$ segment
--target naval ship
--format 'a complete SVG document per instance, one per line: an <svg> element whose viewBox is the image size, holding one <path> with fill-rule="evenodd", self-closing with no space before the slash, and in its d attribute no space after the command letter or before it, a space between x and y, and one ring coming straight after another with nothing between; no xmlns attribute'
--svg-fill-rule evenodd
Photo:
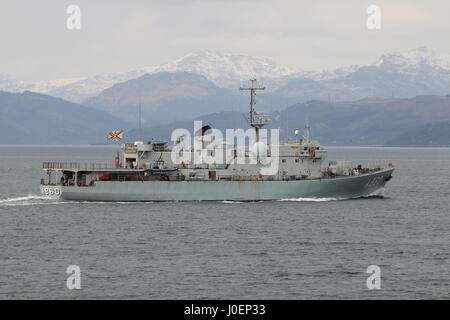
<svg viewBox="0 0 450 320"><path fill-rule="evenodd" d="M255 110L255 102L256 90L263 90L264 86L259 88L256 79L251 79L248 86L241 88L250 92L250 111L248 117L249 124L255 135L254 143L248 147L229 142L215 143L211 148L211 126L204 126L194 134L194 147L183 145L183 135L170 145L164 141L124 143L121 148L122 154L117 153L112 163L43 162L43 168L45 175L41 182L41 192L44 196L66 200L85 201L149 202L160 201L254 201L313 198L323 198L346 199L372 196L384 191L385 185L392 177L394 167L391 163L381 166L365 167L360 164L355 166L349 161L325 161L327 152L318 141L310 140L309 125L305 127L305 134L300 138L282 143L268 143L261 138L262 127L268 122L268 118ZM204 161L211 154L223 156L224 161ZM267 158L271 160L269 171Z"/></svg>

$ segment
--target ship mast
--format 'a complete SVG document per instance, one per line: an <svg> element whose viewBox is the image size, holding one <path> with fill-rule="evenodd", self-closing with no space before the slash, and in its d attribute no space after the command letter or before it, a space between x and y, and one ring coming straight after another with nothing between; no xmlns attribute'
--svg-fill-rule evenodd
<svg viewBox="0 0 450 320"><path fill-rule="evenodd" d="M311 128L309 124L309 122L307 119L305 126L305 134L304 139L305 137L306 142L310 142L310 128Z"/></svg>
<svg viewBox="0 0 450 320"><path fill-rule="evenodd" d="M259 142L259 129L263 127L267 122L267 118L255 111L256 97L256 90L265 90L265 87L259 87L256 78L249 80L248 85L243 87L240 87L239 90L243 90L250 91L250 101L249 124L255 129L256 133L256 142Z"/></svg>
<svg viewBox="0 0 450 320"><path fill-rule="evenodd" d="M142 121L141 117L142 113L141 106L141 97L139 97L139 129L140 141L143 141L142 126Z"/></svg>

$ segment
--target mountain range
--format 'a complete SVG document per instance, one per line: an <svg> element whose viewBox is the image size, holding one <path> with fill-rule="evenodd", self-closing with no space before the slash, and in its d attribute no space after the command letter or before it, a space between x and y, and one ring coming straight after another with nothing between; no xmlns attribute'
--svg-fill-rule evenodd
<svg viewBox="0 0 450 320"><path fill-rule="evenodd" d="M279 95L296 98L300 100L319 99L326 100L341 101L361 99L367 97L386 97L409 98L418 95L444 95L450 93L450 56L439 56L423 46L414 50L402 53L392 53L382 56L378 61L371 65L353 67L352 71L335 77L321 78L314 78L302 76L292 78L276 91Z"/></svg>
<svg viewBox="0 0 450 320"><path fill-rule="evenodd" d="M161 72L154 74L146 74L138 78L114 85L110 88L104 90L98 95L84 101L85 105L106 111L118 117L138 124L139 112L139 106L141 106L142 116L142 122L144 126L170 123L176 121L190 119L198 116L216 112L233 111L246 111L249 102L248 91L244 92L219 87L204 76L188 72ZM282 109L296 102L298 99L280 96L273 92L258 94L258 110L268 112Z"/></svg>
<svg viewBox="0 0 450 320"><path fill-rule="evenodd" d="M321 100L331 102L341 102L358 100L368 97L410 98L419 95L443 95L450 92L450 68L445 59L439 57L430 50L422 47L405 53L387 54L371 66L354 66L349 68L319 73L290 74L285 70L276 87L263 93L258 93L258 109L269 112L283 109L290 105L311 100ZM143 118L147 126L194 118L200 115L218 112L240 110L247 104L245 98L237 89L238 83L233 90L219 86L207 77L191 72L176 72L168 73L163 72L154 74L146 74L138 78L119 83L103 91L97 96L87 99L84 104L110 112L114 115L137 123L137 107L142 101ZM276 71L278 75L283 72L273 67L268 69ZM212 63L209 61L206 66Z"/></svg>
<svg viewBox="0 0 450 320"><path fill-rule="evenodd" d="M153 74L163 72L190 72L204 76L218 86L226 88L237 88L239 84L251 77L257 76L262 79L273 79L274 84L279 79L296 71L280 66L273 60L268 58L256 57L239 54L220 53L216 51L204 50L192 53L161 65L153 66L145 66L141 68L123 72L113 72L101 74L85 78L75 78L29 83L21 82L6 74L0 74L0 90L16 92L27 90L44 93L76 102L81 102L100 93L101 91L111 87L116 84L140 77L145 74Z"/></svg>
<svg viewBox="0 0 450 320"><path fill-rule="evenodd" d="M312 129L312 137L327 145L383 145L387 141L387 145L413 145L414 140L421 145L445 145L445 141L449 139L446 127L426 127L431 124L450 121L450 96L432 96L428 95L407 99L370 98L349 102L333 102L314 100L297 104L268 114L271 120L266 128L280 128L280 139L293 138L296 128L303 132L304 125L308 122ZM0 144L89 144L106 143L107 133L112 130L125 129L125 141L160 139L169 140L173 130L177 128L192 130L194 118L224 131L228 128L249 128L245 115L248 110L248 106L240 110L206 113L187 120L181 118L177 121L163 124L147 125L142 131L132 128L137 126L112 115L108 112L46 95L31 92L17 93L0 92ZM203 79L205 86L205 92L195 92L195 97L210 93L219 95L207 80ZM148 77L166 77L171 81L173 74L165 73L156 75L148 75ZM145 96L145 103L151 103L152 94ZM185 92L179 91L182 96L192 91L187 87ZM200 76L194 75L193 81L197 81ZM136 90L140 90L138 82Z"/></svg>
<svg viewBox="0 0 450 320"><path fill-rule="evenodd" d="M364 65L356 65L321 71L303 71L279 65L273 59L209 51L198 51L161 65L144 67L129 71L100 74L85 78L73 78L31 83L25 83L7 75L0 74L0 90L19 92L26 90L43 93L75 102L82 102L97 95L116 84L138 78L145 74L153 74L161 72L189 72L204 76L218 87L236 90L245 81L251 77L256 77L264 82L269 92L276 92L277 96L295 98L301 101L320 99L339 101L351 100L377 96L405 98L423 94L448 94L450 90L450 55L441 55L425 47L420 47L409 51L387 53L374 62Z"/></svg>
<svg viewBox="0 0 450 320"><path fill-rule="evenodd" d="M0 91L0 144L83 144L104 143L108 132L115 129L128 128L129 124L124 121L113 116L108 113L50 96L27 91L23 93L11 93Z"/></svg>
<svg viewBox="0 0 450 320"><path fill-rule="evenodd" d="M281 128L283 137L289 137L292 131L301 127L309 118L319 140L327 144L360 145L381 145L406 131L413 130L425 125L449 120L450 64L449 56L439 55L424 47L405 52L385 54L375 63L363 66L353 66L319 72L304 72L280 66L270 59L205 51L197 52L160 66L147 67L125 72L101 74L93 77L65 79L27 84L4 74L0 74L0 90L9 91L0 93L0 123L1 143L98 143L103 141L106 132L110 130L137 127L140 110L145 131L151 134L145 137L161 135L155 129L165 132L174 124L189 123L193 119L204 118L231 128L236 127L236 122L248 108L248 92L243 93L237 90L249 77L257 76L266 87L266 91L257 95L257 110L269 113L273 119L271 126Z"/></svg>
<svg viewBox="0 0 450 320"><path fill-rule="evenodd" d="M426 124L446 121L450 121L450 96L419 96L411 99L365 99L351 102L339 103L333 103L315 100L296 104L282 110L268 114L271 120L266 129L276 128L280 129L280 136L281 140L294 138L294 131L298 129L302 132L307 121L310 125L313 139L319 140L324 145L382 145L387 141L393 139L406 131L413 130ZM171 132L177 128L184 128L192 131L193 125L193 120L179 121L164 125L153 126L142 130L131 130L128 134L129 141L144 139L170 140ZM204 115L194 118L225 132L225 128L250 128L242 112L221 112Z"/></svg>
<svg viewBox="0 0 450 320"><path fill-rule="evenodd" d="M428 124L408 131L403 133L392 139L388 140L385 144L385 146L396 147L400 146L405 147L450 147L450 122L440 122L438 123Z"/></svg>
<svg viewBox="0 0 450 320"><path fill-rule="evenodd" d="M139 118L139 105L142 112L143 125L146 126L188 119L217 110L221 111L232 110L233 106L245 103L244 99L228 89L218 87L203 76L194 73L182 72L169 73L163 72L154 74L146 74L138 78L114 85L110 88L103 91L98 95L85 101L86 105L108 112L120 118L137 123Z"/></svg>

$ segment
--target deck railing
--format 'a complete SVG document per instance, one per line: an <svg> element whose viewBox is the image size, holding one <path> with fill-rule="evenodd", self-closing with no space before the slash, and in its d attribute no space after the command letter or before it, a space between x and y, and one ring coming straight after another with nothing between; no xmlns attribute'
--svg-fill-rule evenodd
<svg viewBox="0 0 450 320"><path fill-rule="evenodd" d="M112 169L117 168L115 164L113 163L106 163L94 162L90 163L86 162L87 163L69 162L43 162L43 169Z"/></svg>

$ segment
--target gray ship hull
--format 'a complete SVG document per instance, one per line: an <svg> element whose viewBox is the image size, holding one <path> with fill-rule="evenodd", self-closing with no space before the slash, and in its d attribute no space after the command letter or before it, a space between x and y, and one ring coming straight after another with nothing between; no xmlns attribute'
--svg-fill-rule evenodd
<svg viewBox="0 0 450 320"><path fill-rule="evenodd" d="M375 194L384 188L385 184L389 180L394 169L390 168L371 173L357 176L349 176L330 179L271 181L159 181L97 181L94 186L83 187L65 186L55 186L41 185L41 192L45 195L69 200L82 201L116 201L121 202L136 201L220 201L224 200L237 201L250 201L275 200L297 198L355 198L369 196Z"/></svg>

